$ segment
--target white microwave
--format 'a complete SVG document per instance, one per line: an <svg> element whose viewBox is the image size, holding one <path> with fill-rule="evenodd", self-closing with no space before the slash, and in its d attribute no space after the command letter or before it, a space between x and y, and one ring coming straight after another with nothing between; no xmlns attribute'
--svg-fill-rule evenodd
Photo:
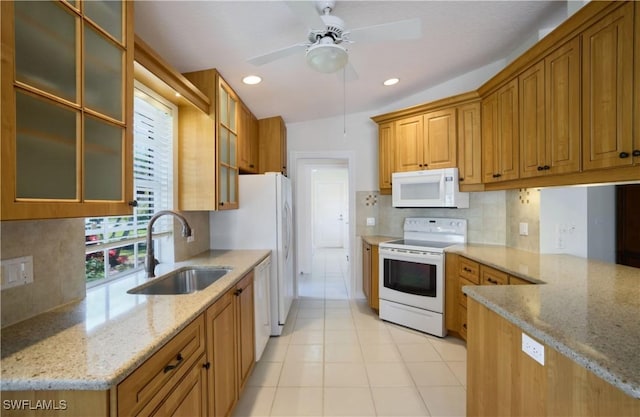
<svg viewBox="0 0 640 417"><path fill-rule="evenodd" d="M445 168L439 169L393 173L392 176L392 203L393 207L428 207L437 208L441 207L454 208L469 208L469 193L459 192L459 180L457 168Z"/></svg>

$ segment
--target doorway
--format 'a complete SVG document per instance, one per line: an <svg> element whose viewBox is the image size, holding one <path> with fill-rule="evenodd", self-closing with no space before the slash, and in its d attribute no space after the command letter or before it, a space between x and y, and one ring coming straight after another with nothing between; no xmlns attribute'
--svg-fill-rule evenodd
<svg viewBox="0 0 640 417"><path fill-rule="evenodd" d="M295 230L297 293L299 297L351 298L354 291L354 272L351 266L352 255L351 238L355 232L355 212L352 202L355 198L352 183L351 165L352 157L349 152L333 152L326 154L312 153L292 153L292 176L295 195Z"/></svg>
<svg viewBox="0 0 640 417"><path fill-rule="evenodd" d="M638 207L640 207L640 184L632 184L630 185L620 185L616 187L616 208L617 206L616 225L617 230L616 237L616 263L640 268L640 218L637 213Z"/></svg>

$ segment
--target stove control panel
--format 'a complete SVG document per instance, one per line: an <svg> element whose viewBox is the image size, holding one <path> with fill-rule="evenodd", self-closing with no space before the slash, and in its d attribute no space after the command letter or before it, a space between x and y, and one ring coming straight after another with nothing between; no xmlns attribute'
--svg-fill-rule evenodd
<svg viewBox="0 0 640 417"><path fill-rule="evenodd" d="M467 227L467 223L466 219L445 218L427 218L421 217L419 218L405 218L403 229L405 233L410 232L450 235L455 235L466 236Z"/></svg>

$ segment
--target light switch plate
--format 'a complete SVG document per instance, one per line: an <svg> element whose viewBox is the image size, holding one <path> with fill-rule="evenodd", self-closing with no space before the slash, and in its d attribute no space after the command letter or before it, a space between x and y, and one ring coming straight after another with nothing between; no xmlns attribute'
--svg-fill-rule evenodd
<svg viewBox="0 0 640 417"><path fill-rule="evenodd" d="M17 258L7 259L0 261L1 265L1 288L2 290L27 284L33 282L33 256L25 256Z"/></svg>
<svg viewBox="0 0 640 417"><path fill-rule="evenodd" d="M528 236L528 223L524 222L520 222L519 225L519 234L522 236Z"/></svg>
<svg viewBox="0 0 640 417"><path fill-rule="evenodd" d="M366 220L366 225L369 226L375 226L376 222L376 221L375 217L367 217Z"/></svg>

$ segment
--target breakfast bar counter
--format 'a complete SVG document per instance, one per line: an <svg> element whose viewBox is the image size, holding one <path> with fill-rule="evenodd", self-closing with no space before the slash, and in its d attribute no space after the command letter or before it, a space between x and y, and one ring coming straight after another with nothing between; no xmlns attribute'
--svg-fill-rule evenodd
<svg viewBox="0 0 640 417"><path fill-rule="evenodd" d="M640 269L567 255L541 254L500 246L470 244L454 247L448 251L501 270L509 274L539 284L531 285L466 286L462 289L469 297L573 361L577 363L633 398L640 400Z"/></svg>

